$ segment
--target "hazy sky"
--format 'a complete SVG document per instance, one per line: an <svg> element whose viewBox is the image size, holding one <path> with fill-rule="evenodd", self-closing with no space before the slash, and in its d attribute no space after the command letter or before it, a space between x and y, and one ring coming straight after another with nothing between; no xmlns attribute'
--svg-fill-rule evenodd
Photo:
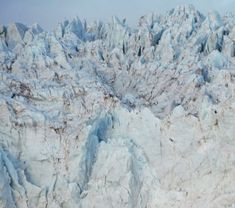
<svg viewBox="0 0 235 208"><path fill-rule="evenodd" d="M163 13L179 4L193 4L198 9L204 13L206 13L210 10L216 10L223 14L228 11L235 13L235 0L160 0L0 0L0 23L5 25L11 22L21 22L29 25L35 22L39 23L43 28L48 29L53 27L60 21L66 19L70 19L76 15L82 19L94 20L97 19L102 20L106 20L115 15L121 18L126 17L127 19L127 23L131 25L135 25L139 17L150 12L154 11Z"/></svg>

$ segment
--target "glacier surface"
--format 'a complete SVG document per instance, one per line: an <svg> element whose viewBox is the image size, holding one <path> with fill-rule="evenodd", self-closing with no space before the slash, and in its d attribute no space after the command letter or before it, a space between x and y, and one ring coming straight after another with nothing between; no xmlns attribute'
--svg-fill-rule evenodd
<svg viewBox="0 0 235 208"><path fill-rule="evenodd" d="M0 25L0 208L105 208L168 208L178 207L193 208L235 208L235 22L235 17L231 14L223 16L213 11L205 16L190 5L182 5L164 14L154 13L141 17L136 28L129 27L125 21L114 17L107 23L97 21L88 23L77 18L59 23L52 32L45 31L37 24L26 26L20 23L14 23L7 26Z"/></svg>

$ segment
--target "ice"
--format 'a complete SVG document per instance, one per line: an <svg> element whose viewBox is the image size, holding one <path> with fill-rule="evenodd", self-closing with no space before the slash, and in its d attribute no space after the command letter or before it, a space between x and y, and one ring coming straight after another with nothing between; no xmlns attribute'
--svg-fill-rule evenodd
<svg viewBox="0 0 235 208"><path fill-rule="evenodd" d="M221 16L215 11L204 16L191 5L182 5L164 14L151 13L141 17L137 26L131 29L126 20L113 17L107 22L96 21L92 22L82 21L77 17L60 23L50 32L45 31L37 24L26 26L20 23L15 23L0 27L0 208L47 208L131 207L135 208L154 207L200 207L210 208L233 207L235 203L234 133L235 115L234 88L235 21L233 16Z"/></svg>

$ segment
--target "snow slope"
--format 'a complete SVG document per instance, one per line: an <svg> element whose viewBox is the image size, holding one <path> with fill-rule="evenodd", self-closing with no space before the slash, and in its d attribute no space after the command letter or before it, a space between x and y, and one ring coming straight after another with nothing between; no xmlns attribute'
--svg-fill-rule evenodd
<svg viewBox="0 0 235 208"><path fill-rule="evenodd" d="M45 31L37 24L30 27L17 23L6 26L0 26L0 208L79 208L100 207L130 208L181 207L230 208L235 207L235 41L235 18L232 14L222 17L216 12L210 12L206 17L190 5L179 6L163 15L153 13L140 18L138 26L134 29L129 27L124 20L113 17L108 23L96 22L88 23L77 18L71 21L62 22L50 33Z"/></svg>

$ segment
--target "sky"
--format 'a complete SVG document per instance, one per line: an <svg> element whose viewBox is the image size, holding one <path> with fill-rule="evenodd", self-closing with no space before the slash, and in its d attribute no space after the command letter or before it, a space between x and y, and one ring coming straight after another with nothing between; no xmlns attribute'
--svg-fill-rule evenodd
<svg viewBox="0 0 235 208"><path fill-rule="evenodd" d="M34 23L38 23L45 29L52 29L57 23L67 19L71 19L77 16L81 19L86 19L89 21L97 20L108 21L112 16L116 16L120 18L127 18L127 23L131 26L135 26L140 16L153 12L157 12L162 13L173 8L178 5L185 4L193 4L197 9L205 14L211 10L216 10L223 14L227 12L235 12L235 0L163 0L0 0L0 24L6 25L12 22L21 22L27 25L30 25Z"/></svg>

